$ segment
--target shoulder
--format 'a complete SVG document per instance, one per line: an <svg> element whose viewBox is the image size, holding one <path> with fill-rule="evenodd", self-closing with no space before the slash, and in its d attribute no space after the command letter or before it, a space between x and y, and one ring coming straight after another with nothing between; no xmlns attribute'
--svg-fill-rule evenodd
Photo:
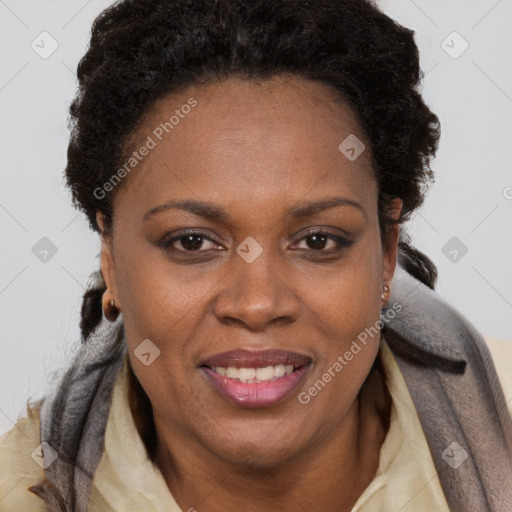
<svg viewBox="0 0 512 512"><path fill-rule="evenodd" d="M507 341L488 336L484 336L484 338L491 354L496 371L504 393L506 402L511 415L512 417L512 341Z"/></svg>
<svg viewBox="0 0 512 512"><path fill-rule="evenodd" d="M31 405L27 404L26 416L19 418L14 427L0 437L0 509L4 512L26 511L37 512L48 511L43 500L27 489L45 478L43 467L37 461L38 448L40 444L39 417L39 408L40 402Z"/></svg>

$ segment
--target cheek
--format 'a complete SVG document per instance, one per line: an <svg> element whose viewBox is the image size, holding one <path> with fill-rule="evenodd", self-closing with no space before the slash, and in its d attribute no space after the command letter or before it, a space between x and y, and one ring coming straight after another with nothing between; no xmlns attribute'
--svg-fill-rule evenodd
<svg viewBox="0 0 512 512"><path fill-rule="evenodd" d="M190 405L202 402L197 390L198 371L194 364L194 341L205 337L201 329L207 292L214 285L204 273L200 279L184 279L184 272L178 272L170 265L153 264L148 266L142 260L132 263L127 272L121 272L124 278L119 288L123 298L123 318L129 355L134 373L149 397L156 411L174 424L183 424L183 418L194 408ZM150 353L154 351L157 356L148 367L140 358L142 342L148 344Z"/></svg>
<svg viewBox="0 0 512 512"><path fill-rule="evenodd" d="M133 369L141 384L157 407L166 410L169 403L180 404L196 403L200 397L195 396L196 390L197 369L194 364L197 348L194 343L205 337L203 321L206 315L207 301L219 278L218 272L201 272L194 270L185 271L174 265L170 265L164 258L152 255L151 250L144 257L134 258L120 258L117 267L119 282L118 288L122 304L124 325L129 354ZM141 343L146 343L150 353L158 354L157 358L147 367L139 358Z"/></svg>
<svg viewBox="0 0 512 512"><path fill-rule="evenodd" d="M329 287L316 295L316 309L323 312L322 318L325 322L324 328L327 342L319 354L318 363L309 383L322 381L327 389L317 401L317 407L337 408L342 409L355 398L377 355L380 336L379 322L381 309L380 291L381 269L381 260L378 243L369 248L367 244L361 244L348 260L346 265L333 275ZM321 382L318 387L323 387Z"/></svg>
<svg viewBox="0 0 512 512"><path fill-rule="evenodd" d="M177 265L170 264L158 249L151 249L143 256L136 258L120 257L117 265L118 287L123 308L123 315L126 331L134 337L154 339L164 343L171 339L175 339L193 324L192 320L201 315L208 292L215 284L215 272L203 272L190 266L185 269Z"/></svg>
<svg viewBox="0 0 512 512"><path fill-rule="evenodd" d="M321 294L318 294L318 300L323 302L323 307L328 313L328 318L334 332L343 332L345 341L351 340L358 335L360 331L376 322L379 318L381 307L380 297L381 293L382 256L379 244L372 237L364 240L356 246L344 263L336 271L332 272L328 287L324 287Z"/></svg>

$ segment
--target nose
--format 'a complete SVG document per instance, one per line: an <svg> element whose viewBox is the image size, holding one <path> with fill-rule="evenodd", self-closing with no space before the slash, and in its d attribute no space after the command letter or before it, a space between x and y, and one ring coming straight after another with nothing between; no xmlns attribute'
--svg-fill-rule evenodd
<svg viewBox="0 0 512 512"><path fill-rule="evenodd" d="M236 253L233 257L232 268L226 277L221 282L219 291L214 300L214 314L221 323L237 323L242 325L247 329L258 331L263 330L271 324L282 323L294 323L299 317L301 303L293 289L288 284L288 273L279 268L276 262L267 251L263 252L255 261L248 263Z"/></svg>

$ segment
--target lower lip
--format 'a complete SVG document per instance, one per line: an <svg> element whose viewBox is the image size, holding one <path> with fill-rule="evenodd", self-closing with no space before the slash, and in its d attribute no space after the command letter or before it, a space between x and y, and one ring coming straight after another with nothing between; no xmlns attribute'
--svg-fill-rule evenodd
<svg viewBox="0 0 512 512"><path fill-rule="evenodd" d="M213 384L215 389L224 397L233 403L239 406L249 408L257 408L268 407L276 404L292 393L293 390L298 387L307 370L307 365L304 365L293 372L287 375L270 382L258 383L243 383L236 380L225 377L206 367L201 368Z"/></svg>

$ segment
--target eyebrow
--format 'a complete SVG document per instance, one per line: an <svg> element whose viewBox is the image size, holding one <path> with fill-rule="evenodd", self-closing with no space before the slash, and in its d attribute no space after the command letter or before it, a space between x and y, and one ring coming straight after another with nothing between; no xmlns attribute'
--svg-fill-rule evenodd
<svg viewBox="0 0 512 512"><path fill-rule="evenodd" d="M351 206L360 210L366 219L366 213L363 207L357 201L344 197L337 196L314 201L306 202L291 209L288 213L289 216L299 219L311 216L321 211L339 206Z"/></svg>
<svg viewBox="0 0 512 512"><path fill-rule="evenodd" d="M169 200L160 205L150 209L143 216L143 222L156 214L173 209L180 209L208 219L216 221L227 222L229 215L219 206L214 203L207 202L190 199L182 200ZM336 196L319 200L306 202L292 208L288 211L286 215L295 219L302 219L313 215L324 210L340 206L351 206L360 210L366 219L366 213L363 207L356 201L344 197Z"/></svg>

